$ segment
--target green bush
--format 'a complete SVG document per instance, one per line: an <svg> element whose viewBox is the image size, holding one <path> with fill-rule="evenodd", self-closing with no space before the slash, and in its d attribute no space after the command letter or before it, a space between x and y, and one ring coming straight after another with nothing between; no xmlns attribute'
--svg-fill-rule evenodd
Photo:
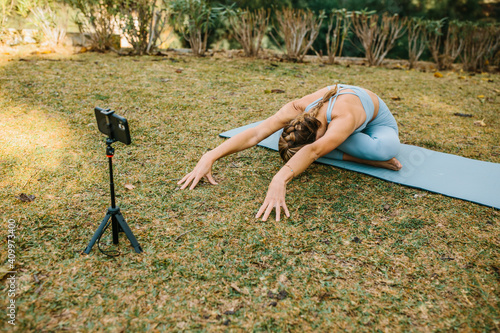
<svg viewBox="0 0 500 333"><path fill-rule="evenodd" d="M6 34L6 26L8 18L12 15L13 12L14 2L13 0L0 0L0 46L3 42Z"/></svg>
<svg viewBox="0 0 500 333"><path fill-rule="evenodd" d="M162 32L166 29L166 25L170 17L167 0L121 0L119 8L119 20L121 29L127 39L132 46L135 52L140 55L152 53L157 46Z"/></svg>
<svg viewBox="0 0 500 333"><path fill-rule="evenodd" d="M239 9L232 12L228 19L234 37L244 49L245 55L250 57L257 56L262 44L262 40L266 33L269 23L270 11L268 10L260 9L255 11L243 10Z"/></svg>
<svg viewBox="0 0 500 333"><path fill-rule="evenodd" d="M401 37L405 31L406 19L401 18L397 15L390 15L386 13L380 16L372 12L362 11L353 13L352 21L353 29L360 41L365 52L365 56L370 66L377 66L381 64L388 53L394 46L397 39Z"/></svg>
<svg viewBox="0 0 500 333"><path fill-rule="evenodd" d="M224 10L220 7L214 7L208 2L204 0L174 0L170 2L170 7L172 12L171 21L174 27L184 38L189 44L194 55L201 56L205 54L207 47L208 36L211 29L219 16Z"/></svg>
<svg viewBox="0 0 500 333"><path fill-rule="evenodd" d="M48 0L18 0L16 4L17 13L26 18L42 32L45 40L49 45L54 46L62 45L65 40L68 22L69 20L67 7L60 3Z"/></svg>
<svg viewBox="0 0 500 333"><path fill-rule="evenodd" d="M487 60L493 57L494 53L500 45L500 27L496 24L481 24L468 21L463 23L461 36L463 41L463 49L460 55L462 61L463 69L467 71L477 71L486 69Z"/></svg>
<svg viewBox="0 0 500 333"><path fill-rule="evenodd" d="M105 51L113 48L113 32L117 29L118 25L116 18L118 11L117 0L65 0L66 3L79 10L79 14L75 17L75 21L77 24L81 33L88 33L90 37L92 49L98 51Z"/></svg>
<svg viewBox="0 0 500 333"><path fill-rule="evenodd" d="M325 14L322 11L318 16L309 10L300 10L284 8L276 13L277 24L274 28L284 42L285 52L285 57L290 60L297 61L302 61L308 50L310 50L314 42L318 35ZM276 42L279 46L279 42L275 39Z"/></svg>

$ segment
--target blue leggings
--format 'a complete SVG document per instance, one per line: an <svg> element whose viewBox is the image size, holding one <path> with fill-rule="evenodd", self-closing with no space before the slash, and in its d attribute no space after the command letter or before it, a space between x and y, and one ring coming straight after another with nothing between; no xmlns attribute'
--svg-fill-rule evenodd
<svg viewBox="0 0 500 333"><path fill-rule="evenodd" d="M360 159L379 161L386 161L396 156L400 148L400 142L398 136L398 129L396 121L385 103L379 97L379 110L375 119L368 123L362 131L354 133L350 136L336 149L326 155L326 157L342 161L344 153Z"/></svg>

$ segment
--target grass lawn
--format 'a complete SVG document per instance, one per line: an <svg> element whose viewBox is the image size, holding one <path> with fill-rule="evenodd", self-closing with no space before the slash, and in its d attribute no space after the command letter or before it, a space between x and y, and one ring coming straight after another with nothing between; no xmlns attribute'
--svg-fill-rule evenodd
<svg viewBox="0 0 500 333"><path fill-rule="evenodd" d="M385 100L399 122L401 142L476 159L500 163L500 75L445 72L440 79L430 73L359 66L325 66L242 59L219 56L198 59L186 56L156 57L119 57L115 55L86 54L66 56L42 55L23 59L0 56L0 209L2 219L0 259L3 272L7 271L7 219L16 219L17 319L15 328L19 331L251 331L489 331L500 330L500 213L495 209L386 182L353 172L315 164L288 185L287 203L292 216L279 222L254 220L273 174L283 165L277 152L256 147L216 162L213 174L220 184L214 187L205 182L192 191L179 191L176 182L194 167L201 154L223 142L218 133L273 115L284 103L336 82L365 86ZM130 120L132 145L115 144L115 177L119 207L145 252L137 256L122 233L119 246L120 257L106 258L95 245L90 255L81 254L109 206L108 168L105 153L105 136L98 132L93 112L94 106L109 107ZM2 308L7 306L7 276L3 274ZM37 197L33 202L23 202L16 197L22 193ZM108 232L101 245L114 250ZM272 89L283 89L285 94L264 93ZM454 113L468 113L474 117L458 117ZM483 119L485 127L473 125ZM5 318L0 326L10 328Z"/></svg>

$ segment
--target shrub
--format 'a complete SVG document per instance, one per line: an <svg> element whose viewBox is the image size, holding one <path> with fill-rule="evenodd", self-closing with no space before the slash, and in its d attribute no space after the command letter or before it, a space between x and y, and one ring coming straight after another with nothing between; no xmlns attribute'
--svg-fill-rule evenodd
<svg viewBox="0 0 500 333"><path fill-rule="evenodd" d="M314 41L317 38L324 16L322 12L318 17L308 10L284 9L277 12L276 17L278 25L277 31L284 41L285 45L285 57L290 60L298 61L302 61L307 52L311 48Z"/></svg>
<svg viewBox="0 0 500 333"><path fill-rule="evenodd" d="M184 38L189 44L194 55L203 56L207 48L207 41L210 28L216 20L219 9L214 9L206 0L173 0L170 5L172 12L171 20L176 30L180 32Z"/></svg>
<svg viewBox="0 0 500 333"><path fill-rule="evenodd" d="M13 11L14 1L12 0L0 0L0 45L4 43L7 35L6 25L8 18L12 13Z"/></svg>
<svg viewBox="0 0 500 333"><path fill-rule="evenodd" d="M1 36L3 29L4 31L9 16L12 14L14 5L14 0L0 0L0 36Z"/></svg>
<svg viewBox="0 0 500 333"><path fill-rule="evenodd" d="M120 2L119 10L120 24L122 31L127 39L133 47L134 51L139 55L151 53L156 47L162 32L166 29L166 25L169 19L169 15L167 0L125 0Z"/></svg>
<svg viewBox="0 0 500 333"><path fill-rule="evenodd" d="M476 71L485 69L487 59L492 56L495 51L500 45L500 29L498 25L490 24L481 27L478 23L468 22L464 22L462 33L464 45L463 51L461 54L463 69L467 71Z"/></svg>
<svg viewBox="0 0 500 333"><path fill-rule="evenodd" d="M445 26L446 18L438 21L426 21L426 36L428 43L429 50L439 70L443 70L451 68L454 62L459 55L463 47L463 40L460 35L461 24L455 20L449 22L447 29L446 37L443 32Z"/></svg>
<svg viewBox="0 0 500 333"><path fill-rule="evenodd" d="M112 49L113 41L113 34L118 28L118 23L116 19L117 11L117 1L113 0L66 0L67 3L80 11L79 15L75 16L75 21L77 24L81 33L89 33L92 49L100 52Z"/></svg>
<svg viewBox="0 0 500 333"><path fill-rule="evenodd" d="M408 40L409 62L409 69L413 68L425 49L427 45L426 32L426 28L425 23L422 19L416 18L412 18L407 21Z"/></svg>
<svg viewBox="0 0 500 333"><path fill-rule="evenodd" d="M339 10L333 10L329 16L328 29L325 42L326 42L328 61L329 64L333 64L335 62L335 58L342 55L343 46L348 33L351 22L351 17L352 13L348 12L344 9Z"/></svg>
<svg viewBox="0 0 500 333"><path fill-rule="evenodd" d="M380 65L389 51L393 48L395 41L403 35L406 22L406 19L402 19L396 15L390 16L386 13L383 14L379 21L379 15L368 12L362 11L353 13L352 22L353 28L355 33L360 40L365 52L365 56L370 66L376 66Z"/></svg>
<svg viewBox="0 0 500 333"><path fill-rule="evenodd" d="M65 39L66 35L68 20L68 14L67 9L61 4L57 4L47 0L17 0L17 10L20 15L26 18L41 31L46 41L52 46L62 45Z"/></svg>
<svg viewBox="0 0 500 333"><path fill-rule="evenodd" d="M251 12L247 10L243 11L239 9L230 15L228 20L232 29L234 36L243 48L246 56L251 57L256 57L261 47L262 41L268 27L270 14L269 10L261 9Z"/></svg>

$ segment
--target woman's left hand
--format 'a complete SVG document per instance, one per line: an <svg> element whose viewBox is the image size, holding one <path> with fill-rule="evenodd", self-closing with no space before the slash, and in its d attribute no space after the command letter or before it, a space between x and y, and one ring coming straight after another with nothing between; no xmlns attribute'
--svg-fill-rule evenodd
<svg viewBox="0 0 500 333"><path fill-rule="evenodd" d="M275 178L274 177L269 186L267 193L266 198L264 202L257 213L256 218L260 218L261 215L264 214L262 217L262 221L266 221L270 214L274 207L276 210L276 221L279 221L280 219L281 208L283 208L285 214L288 218L290 215L288 209L285 202L286 188L286 182Z"/></svg>

